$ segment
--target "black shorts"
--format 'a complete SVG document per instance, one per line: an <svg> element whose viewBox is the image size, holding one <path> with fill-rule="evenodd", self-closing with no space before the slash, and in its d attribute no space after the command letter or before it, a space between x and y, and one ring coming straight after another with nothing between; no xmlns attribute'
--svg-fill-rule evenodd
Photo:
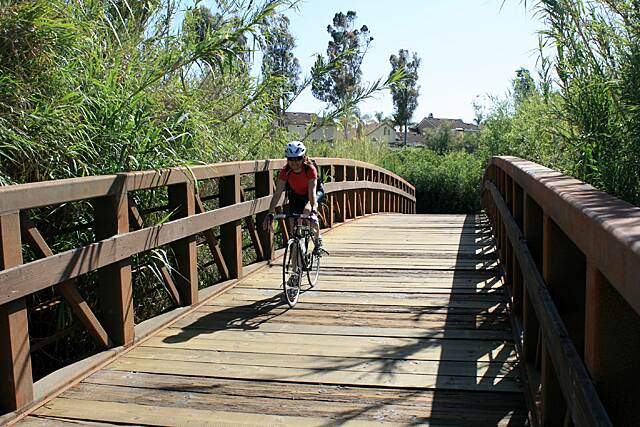
<svg viewBox="0 0 640 427"><path fill-rule="evenodd" d="M304 211L304 209L309 200L307 195L299 195L291 191L288 196L289 204L289 213L296 214L302 214ZM325 192L316 192L316 197L318 205L324 200L325 196Z"/></svg>

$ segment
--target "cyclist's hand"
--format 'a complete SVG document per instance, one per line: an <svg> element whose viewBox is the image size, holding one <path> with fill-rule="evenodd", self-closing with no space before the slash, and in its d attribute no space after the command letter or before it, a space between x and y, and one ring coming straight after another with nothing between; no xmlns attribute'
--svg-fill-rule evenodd
<svg viewBox="0 0 640 427"><path fill-rule="evenodd" d="M274 214L272 213L268 213L265 217L262 225L264 230L274 231L273 230L273 224Z"/></svg>

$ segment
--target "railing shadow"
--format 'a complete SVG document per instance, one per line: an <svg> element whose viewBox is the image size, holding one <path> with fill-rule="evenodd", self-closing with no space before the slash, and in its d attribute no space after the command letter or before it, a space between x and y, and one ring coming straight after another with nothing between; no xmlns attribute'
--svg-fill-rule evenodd
<svg viewBox="0 0 640 427"><path fill-rule="evenodd" d="M486 406L492 409L474 419L470 419L467 425L498 425L507 417L512 417L512 423L520 423L526 419L526 411L520 394L512 391L502 391L501 382L514 382L518 378L510 340L489 339L461 352L460 342L466 342L460 332L470 330L491 331L504 324L507 315L505 302L496 300L494 295L487 291L499 289L500 283L495 273L483 277L474 273L490 267L493 261L486 257L493 249L486 247L494 242L485 237L486 232L461 234L459 245L474 248L466 253L458 252L454 266L453 285L448 304L425 307L407 307L407 311L412 312L414 321L419 322L430 314L445 314L444 330L421 334L406 345L398 346L380 345L375 349L346 357L335 356L326 358L326 362L287 377L274 376L271 381L300 381L313 383L319 373L346 371L376 372L379 380L390 379L406 368L407 360L425 362L425 352L435 348L437 356L431 361L439 366L434 383L423 388L403 388L402 397L381 398L373 402L364 402L355 409L341 412L339 418L326 421L325 426L337 426L354 419L364 417L378 417L389 405L402 405L404 400L422 396L431 396L430 417L417 417L408 425L420 425L426 422L454 423L458 412L473 408L482 412ZM173 343L185 341L201 334L209 334L228 329L259 330L261 325L285 313L286 309L279 292L275 296L255 302L218 311L195 321L188 326L188 331L164 338L164 342ZM477 224L473 215L465 220L465 226L475 228L486 224ZM479 284L475 284L475 292L469 293L470 277L475 276ZM492 391L493 402L482 402L485 391ZM468 261L474 259L482 261L471 266ZM500 395L506 399L503 405L498 402ZM478 301L476 305L468 306L469 301ZM479 365L485 369L479 374Z"/></svg>
<svg viewBox="0 0 640 427"><path fill-rule="evenodd" d="M227 330L238 330L247 331L259 329L260 325L286 313L288 310L288 306L283 300L282 295L278 294L266 299L259 300L252 303L223 309L206 315L197 319L181 332L164 338L162 342L169 343L178 343L187 341L196 337L201 334L209 335L218 331ZM279 308L285 308L281 311L276 313L272 311Z"/></svg>

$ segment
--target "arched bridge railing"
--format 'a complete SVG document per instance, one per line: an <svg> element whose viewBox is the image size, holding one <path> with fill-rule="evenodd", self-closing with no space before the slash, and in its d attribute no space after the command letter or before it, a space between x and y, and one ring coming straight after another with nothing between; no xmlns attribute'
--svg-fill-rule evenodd
<svg viewBox="0 0 640 427"><path fill-rule="evenodd" d="M536 407L535 415L541 425L640 425L640 266L640 209L602 192L582 182L531 162L512 157L493 158L485 173L483 201L492 223L508 289L511 293L512 318L521 332L519 345L528 380L530 395Z"/></svg>
<svg viewBox="0 0 640 427"><path fill-rule="evenodd" d="M257 226L263 219L272 197L274 178L285 160L249 161L91 177L0 187L0 414L19 409L68 382L78 375L78 368L62 374L62 380L34 386L31 353L65 334L58 330L53 336L36 342L28 332L32 313L64 301L100 348L127 348L144 333L143 322L136 326L136 321L152 317L165 324L180 313L170 308L195 305L205 295L221 291L235 283L250 267L273 259L276 246L273 234ZM384 169L363 162L332 158L318 158L318 163L328 197L321 211L324 228L361 216L381 212L415 213L415 188L406 181ZM141 274L152 265L170 303L165 314L156 313L141 315L134 304L136 274ZM198 281L206 268L215 268L217 284L204 290ZM41 219L60 216L61 212L78 215L61 228ZM59 233L72 234L78 246L69 248L52 240ZM167 248L165 261L143 255L159 248ZM83 280L89 281L91 299L81 292L80 285ZM52 290L47 298L34 301L33 295ZM280 225L281 235L286 240L286 229ZM105 360L94 357L93 365ZM149 261L149 265L141 265L140 259ZM201 260L203 249L207 256Z"/></svg>

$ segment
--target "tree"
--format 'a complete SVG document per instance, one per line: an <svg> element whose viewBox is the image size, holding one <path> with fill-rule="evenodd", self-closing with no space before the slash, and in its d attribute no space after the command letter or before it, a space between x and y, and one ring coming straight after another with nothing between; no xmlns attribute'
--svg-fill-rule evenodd
<svg viewBox="0 0 640 427"><path fill-rule="evenodd" d="M392 68L390 75L392 75L400 70L404 70L404 77L390 85L395 110L393 117L396 124L404 128L404 143L406 146L407 140L407 126L418 104L419 86L417 86L418 74L418 70L421 60L414 51L411 58L407 50L400 49L398 55L391 55L389 60Z"/></svg>
<svg viewBox="0 0 640 427"><path fill-rule="evenodd" d="M534 81L530 74L529 69L521 68L516 71L516 77L513 81L513 91L514 105L516 109L528 98L533 94L537 92L536 86Z"/></svg>
<svg viewBox="0 0 640 427"><path fill-rule="evenodd" d="M327 49L327 62L322 55L318 55L316 62L312 69L312 94L318 99L336 106L356 96L362 90L361 83L361 65L365 54L372 40L368 27L364 25L359 29L355 29L356 12L348 11L346 15L341 12L334 14L333 25L328 25L327 30L331 37ZM328 64L334 64L328 73L320 73L319 70L325 70Z"/></svg>
<svg viewBox="0 0 640 427"><path fill-rule="evenodd" d="M289 19L283 15L275 15L267 18L261 45L263 51L262 72L265 78L274 78L279 80L278 88L272 106L273 113L281 120L285 112L295 97L300 88L300 67L298 59L293 54L293 49L296 45L295 40L289 30Z"/></svg>

